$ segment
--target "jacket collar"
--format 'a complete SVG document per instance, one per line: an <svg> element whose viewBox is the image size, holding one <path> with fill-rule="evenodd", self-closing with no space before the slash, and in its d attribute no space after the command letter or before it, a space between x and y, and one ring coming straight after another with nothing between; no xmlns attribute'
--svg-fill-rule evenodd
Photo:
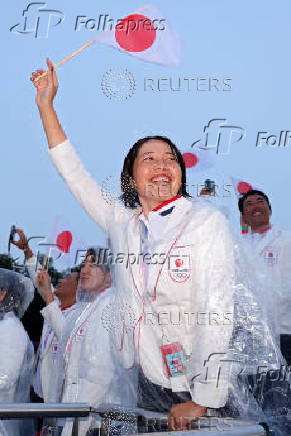
<svg viewBox="0 0 291 436"><path fill-rule="evenodd" d="M174 208L169 215L163 216L163 218L168 218L166 223L161 234L159 241L163 243L169 242L169 245L171 241L179 231L181 225L183 225L184 220L193 206L192 202L184 197L181 197L174 202L164 206L160 209L160 213L166 212L169 209L174 205Z"/></svg>
<svg viewBox="0 0 291 436"><path fill-rule="evenodd" d="M170 200L163 203L150 212L154 218L156 213L162 214L161 217L168 217L167 222L163 228L160 238L158 242L162 242L163 240L170 241L173 233L178 232L176 227L179 221L183 221L183 216L188 213L193 206L193 202L186 198L182 196L177 196ZM142 208L138 208L132 215L129 223L128 234L128 240L130 251L133 252L132 247L137 248L139 250L135 253L139 253L140 247L140 220L146 222L146 220L142 214ZM167 212L174 206L174 207L168 215ZM170 234L168 233L170 230Z"/></svg>
<svg viewBox="0 0 291 436"><path fill-rule="evenodd" d="M256 233L259 234L263 234L270 230L272 227L273 226L270 225L266 226L263 228L255 232L251 231L252 234Z"/></svg>
<svg viewBox="0 0 291 436"><path fill-rule="evenodd" d="M142 213L138 216L139 220L143 222L147 228L151 233L151 238L153 243L159 240L164 231L167 226L168 222L171 218L173 212L177 205L181 200L181 196L180 195L173 198L162 203L155 208L151 211L149 213L148 219L146 219Z"/></svg>
<svg viewBox="0 0 291 436"><path fill-rule="evenodd" d="M153 209L151 212L158 212L164 210L166 207L168 210L167 206L170 205L170 207L174 205L170 204L173 203L177 200L183 196L180 195L178 195L162 203Z"/></svg>

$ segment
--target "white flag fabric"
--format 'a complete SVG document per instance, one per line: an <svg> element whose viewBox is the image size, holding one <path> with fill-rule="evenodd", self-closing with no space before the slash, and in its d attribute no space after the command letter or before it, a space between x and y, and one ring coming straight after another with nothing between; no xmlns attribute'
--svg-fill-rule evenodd
<svg viewBox="0 0 291 436"><path fill-rule="evenodd" d="M233 185L236 196L239 197L243 195L249 191L250 190L260 190L262 189L257 186L256 186L245 179L231 176L231 180Z"/></svg>
<svg viewBox="0 0 291 436"><path fill-rule="evenodd" d="M180 60L182 49L182 41L180 36L174 31L170 27L162 12L152 5L145 5L139 9L118 22L111 30L104 31L97 36L96 41L100 42L136 57L144 61L157 64L164 66L177 66Z"/></svg>
<svg viewBox="0 0 291 436"><path fill-rule="evenodd" d="M197 147L195 148L191 148L188 150L182 150L182 156L184 160L187 172L190 171L200 172L213 167L214 166L214 162L211 149L206 150L200 149Z"/></svg>
<svg viewBox="0 0 291 436"><path fill-rule="evenodd" d="M50 235L47 239L48 248L46 254L54 259L54 265L56 268L60 267L66 268L70 268L81 261L85 254L86 246L84 242L78 237L77 233L73 230L71 226L63 217L57 216L54 223L52 231Z"/></svg>

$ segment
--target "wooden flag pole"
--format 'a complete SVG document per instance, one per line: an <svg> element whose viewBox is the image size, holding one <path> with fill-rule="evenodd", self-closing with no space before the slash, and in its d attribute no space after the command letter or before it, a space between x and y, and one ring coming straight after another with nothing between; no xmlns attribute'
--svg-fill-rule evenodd
<svg viewBox="0 0 291 436"><path fill-rule="evenodd" d="M91 40L80 48L73 52L69 55L54 65L54 69L56 69L61 65L66 62L73 57L91 45L95 42L96 42L95 40ZM47 75L48 72L46 71L40 75L36 77L33 81L36 82Z"/></svg>

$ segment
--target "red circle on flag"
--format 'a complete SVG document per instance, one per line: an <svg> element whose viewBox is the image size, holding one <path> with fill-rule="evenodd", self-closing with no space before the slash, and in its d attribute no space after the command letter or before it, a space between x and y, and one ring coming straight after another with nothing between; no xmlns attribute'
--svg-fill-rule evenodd
<svg viewBox="0 0 291 436"><path fill-rule="evenodd" d="M187 153L183 153L182 156L185 163L185 167L187 168L191 168L195 166L196 166L199 161L199 160L196 154L188 152Z"/></svg>
<svg viewBox="0 0 291 436"><path fill-rule="evenodd" d="M248 191L253 189L251 185L249 183L245 182L239 182L237 186L237 189L240 195L241 193L242 195L248 192Z"/></svg>
<svg viewBox="0 0 291 436"><path fill-rule="evenodd" d="M59 250L64 252L65 253L69 253L71 244L72 242L72 235L70 231L62 231L57 237L56 243Z"/></svg>
<svg viewBox="0 0 291 436"><path fill-rule="evenodd" d="M133 14L126 17L118 23L115 27L115 36L116 40L120 47L127 51L132 52L140 52L144 51L153 45L156 38L156 31L153 23L150 19L143 15L139 14Z"/></svg>
<svg viewBox="0 0 291 436"><path fill-rule="evenodd" d="M178 268L182 266L183 262L183 260L179 258L175 260L175 264Z"/></svg>

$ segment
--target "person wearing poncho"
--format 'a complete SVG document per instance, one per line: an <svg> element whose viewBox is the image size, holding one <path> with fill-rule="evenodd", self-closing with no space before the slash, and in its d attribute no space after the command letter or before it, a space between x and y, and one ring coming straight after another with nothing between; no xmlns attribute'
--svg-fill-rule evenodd
<svg viewBox="0 0 291 436"><path fill-rule="evenodd" d="M114 341L121 364L129 370L136 368L138 372L137 398L138 406L168 413L168 427L173 430L189 428L189 422L207 414L209 409L220 409L226 405L233 386L238 397L238 408L244 406L237 388L235 370L231 380L228 371L223 371L218 384L218 371L221 357L226 362L235 359L241 364L246 360L251 374L258 362L267 362L276 367L280 361L270 335L265 345L260 343L260 333L256 337L252 348L253 328L233 320L235 297L239 306L253 304L252 293L248 287L250 277L247 271L243 283L238 282L235 261L238 258L227 221L221 212L201 201L190 199L186 189L185 165L180 151L168 137L156 136L142 138L133 145L125 158L121 178L122 198L106 198L103 191L85 169L58 121L53 105L53 100L57 91L57 79L52 63L48 61L49 71L47 77L36 81L37 93L36 99L49 144L49 154L59 172L80 204L100 227L108 233L116 259L115 272L117 292L115 309L124 308L132 310L134 316L114 328ZM256 319L268 330L259 312L253 311ZM128 258L126 262L119 261L118 253L125 253ZM39 72L33 75L32 79L37 78ZM250 402L248 411L253 408Z"/></svg>
<svg viewBox="0 0 291 436"><path fill-rule="evenodd" d="M32 368L34 356L33 346L20 320L33 298L34 288L30 279L13 271L0 268L0 372L0 403L29 402L30 386L32 379ZM0 436L18 436L22 434L29 436L34 436L33 428L30 420L0 420Z"/></svg>
<svg viewBox="0 0 291 436"><path fill-rule="evenodd" d="M43 270L38 273L38 287L47 304L42 313L45 321L53 330L58 340L58 349L55 359L55 377L50 380L50 386L48 397L48 402L87 403L94 407L107 400L114 374L114 369L110 346L110 335L102 323L102 311L113 302L114 290L110 286L110 270L103 265L96 264L97 258L96 250L92 247L87 252L81 268L81 278L79 287L77 292L75 310L66 317L63 316L60 308L51 290L51 283L48 273ZM72 434L73 420L69 418L64 421L58 420L57 425L60 429L62 436L68 436ZM80 421L80 433L85 435L87 430L94 424L92 418Z"/></svg>
<svg viewBox="0 0 291 436"><path fill-rule="evenodd" d="M256 190L250 190L239 198L238 204L241 215L246 223L250 226L250 231L242 235L244 240L249 245L249 251L259 262L265 276L266 292L266 298L268 297L267 292L269 288L269 310L276 335L277 340L281 347L282 352L288 364L291 365L291 273L290 269L291 255L291 232L271 223L272 208L268 196L263 192Z"/></svg>

